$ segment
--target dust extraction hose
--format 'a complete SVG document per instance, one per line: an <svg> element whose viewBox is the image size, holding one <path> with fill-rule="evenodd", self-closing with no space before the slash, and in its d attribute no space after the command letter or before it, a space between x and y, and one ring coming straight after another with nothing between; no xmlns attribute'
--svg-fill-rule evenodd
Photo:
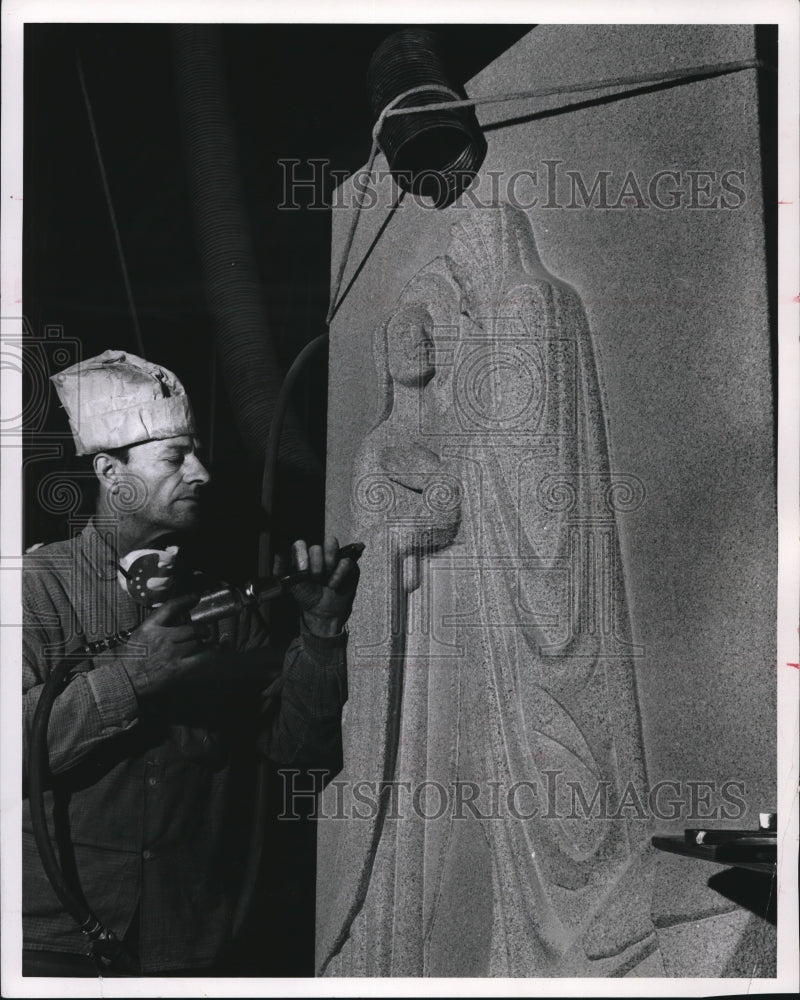
<svg viewBox="0 0 800 1000"><path fill-rule="evenodd" d="M295 474L322 476L322 467L288 408L288 385L283 388L277 349L268 324L243 200L237 147L227 100L218 32L212 25L181 25L172 27L178 105L198 243L207 295L214 320L218 359L240 433L250 456L264 463L261 505L266 518L260 545L260 565L269 573L275 475L279 457ZM242 893L232 918L232 940L240 934L251 906L262 858L269 775L265 761L261 763L257 780L251 843L245 863Z"/></svg>
<svg viewBox="0 0 800 1000"><path fill-rule="evenodd" d="M255 269L253 248L242 192L238 151L227 99L218 32L214 25L177 25L172 28L178 107L196 231L207 296L214 323L219 363L244 444L253 459L262 462L282 377L275 340L270 330L262 293L262 283ZM304 475L322 474L321 463L306 442L297 421L289 413L279 455L288 467Z"/></svg>

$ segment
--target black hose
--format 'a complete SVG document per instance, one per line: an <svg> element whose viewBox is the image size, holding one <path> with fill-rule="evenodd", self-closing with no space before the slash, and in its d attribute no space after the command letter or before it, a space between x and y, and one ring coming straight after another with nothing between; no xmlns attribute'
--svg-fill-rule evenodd
<svg viewBox="0 0 800 1000"><path fill-rule="evenodd" d="M259 574L264 577L270 573L272 555L271 532L278 459L284 419L288 408L291 392L304 365L322 345L328 343L328 334L324 333L312 340L297 356L288 371L279 391L269 433L264 465L262 488L262 505L265 515L265 527L261 534L259 552ZM269 781L269 770L265 760L259 763L251 838L241 892L232 923L232 940L236 939L241 932L252 905L262 861L267 812ZM266 692L274 698L279 693L280 687L275 685Z"/></svg>
<svg viewBox="0 0 800 1000"><path fill-rule="evenodd" d="M47 738L50 717L54 703L67 682L71 663L69 658L54 668L43 686L34 716L31 733L28 774L28 790L31 818L35 840L45 873L61 903L77 923L89 942L89 953L98 964L98 971L114 971L137 976L141 972L139 961L116 937L113 931L103 925L81 897L68 884L64 878L49 835L44 798L45 787L51 779Z"/></svg>
<svg viewBox="0 0 800 1000"><path fill-rule="evenodd" d="M292 469L304 475L322 472L320 463L306 443L295 420L288 419L285 434L281 435L290 387L281 384L277 350L270 332L259 281L253 264L254 256L241 187L237 146L227 102L218 31L209 25L179 25L172 28L179 112L200 255L208 299L215 322L215 337L220 365L239 429L251 455L265 461L261 502L266 526L261 538L259 563L264 575L269 573L274 485L278 454ZM251 907L261 863L267 808L269 775L267 761L261 760L257 777L253 826L241 894L232 918L232 942L239 936ZM289 371L296 372L297 359Z"/></svg>
<svg viewBox="0 0 800 1000"><path fill-rule="evenodd" d="M330 339L328 333L319 335L307 344L295 358L284 379L277 398L268 437L264 463L261 503L265 518L265 526L261 534L259 553L259 576L265 576L271 573L272 567L272 546L271 533L278 462L284 421L289 405L292 390L303 367L311 356Z"/></svg>
<svg viewBox="0 0 800 1000"><path fill-rule="evenodd" d="M53 780L49 765L48 728L54 703L70 679L69 670L75 659L74 655L53 669L42 688L31 727L28 773L28 793L33 834L45 873L60 902L76 922L89 941L89 954L97 961L99 971L113 971L129 975L140 975L140 961L117 938L113 931L102 924L79 893L71 888L65 879L49 835L44 798L45 789ZM260 869L268 792L268 766L263 758L259 763L254 810L252 842L248 851L243 887L232 915L231 945L241 932L252 904L256 880ZM282 688L283 678L278 677L264 692L265 712L269 712ZM114 636L114 642L96 643L97 649L128 640L129 631ZM95 650L87 646L80 651L87 654Z"/></svg>
<svg viewBox="0 0 800 1000"><path fill-rule="evenodd" d="M226 102L217 35L211 26L177 26L173 29L179 102L200 251L209 301L215 321L219 360L244 442L253 457L265 457L262 498L268 526L260 544L260 564L269 572L274 487L279 455L304 475L321 471L320 465L288 411L290 392L305 361L328 339L324 333L301 350L282 383L277 358L252 261L253 253L239 182L236 146ZM53 670L42 691L33 722L29 768L29 795L34 834L44 869L60 901L91 942L90 951L96 960L125 973L138 974L140 965L65 881L48 832L44 802L44 787L50 776L47 732L53 704L68 677L69 660ZM267 801L267 765L263 760L259 767L252 838L241 893L232 918L232 941L239 936L250 909L261 862ZM278 681L267 692L273 699L281 689Z"/></svg>

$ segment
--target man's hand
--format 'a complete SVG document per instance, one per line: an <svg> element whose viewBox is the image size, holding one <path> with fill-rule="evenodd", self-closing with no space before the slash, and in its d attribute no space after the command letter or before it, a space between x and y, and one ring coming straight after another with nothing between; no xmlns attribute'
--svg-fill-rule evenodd
<svg viewBox="0 0 800 1000"><path fill-rule="evenodd" d="M198 601L197 595L187 595L168 600L154 611L130 636L127 649L123 646L119 651L137 696L142 697L157 693L175 682L208 670L214 659L213 651L202 645L193 624L180 621ZM135 644L145 649L140 653L130 647Z"/></svg>
<svg viewBox="0 0 800 1000"><path fill-rule="evenodd" d="M340 633L351 612L359 577L359 569L355 559L346 557L341 559L338 541L334 536L328 536L323 545L307 546L305 541L299 540L292 545L292 571L300 572L309 571L309 579L292 585L288 590L300 608L304 622L311 633L321 637L329 637ZM279 576L285 572L282 559L275 557L275 574Z"/></svg>

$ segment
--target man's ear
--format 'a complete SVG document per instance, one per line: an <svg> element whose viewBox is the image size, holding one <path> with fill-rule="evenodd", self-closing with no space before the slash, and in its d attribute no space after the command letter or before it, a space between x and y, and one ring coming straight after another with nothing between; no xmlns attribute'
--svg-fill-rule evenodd
<svg viewBox="0 0 800 1000"><path fill-rule="evenodd" d="M94 456L92 462L94 471L101 485L110 490L117 473L118 460L104 452L100 452Z"/></svg>

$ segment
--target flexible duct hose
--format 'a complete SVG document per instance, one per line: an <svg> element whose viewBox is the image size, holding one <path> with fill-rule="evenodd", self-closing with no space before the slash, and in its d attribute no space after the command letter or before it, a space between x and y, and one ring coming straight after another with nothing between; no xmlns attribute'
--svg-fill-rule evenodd
<svg viewBox="0 0 800 1000"><path fill-rule="evenodd" d="M283 388L277 349L271 335L258 279L240 180L238 156L227 100L218 32L213 26L183 25L172 27L177 86L177 98L199 249L207 295L214 320L218 359L237 423L248 453L264 463L261 504L266 517L260 544L260 563L268 566L270 558L275 477L278 456L294 473L323 476L321 464L309 447L287 407L291 384ZM242 892L232 918L232 941L240 935L253 901L263 849L269 775L266 763L261 762L257 779L252 837L245 864Z"/></svg>
<svg viewBox="0 0 800 1000"><path fill-rule="evenodd" d="M207 25L175 25L172 30L176 72L177 100L198 245L208 300L214 322L219 364L244 444L252 458L263 461L276 400L281 384L281 371L274 339L271 335L258 277L240 180L238 153L227 100L217 28ZM307 444L296 421L288 417L279 456L293 471L321 474L321 464Z"/></svg>

